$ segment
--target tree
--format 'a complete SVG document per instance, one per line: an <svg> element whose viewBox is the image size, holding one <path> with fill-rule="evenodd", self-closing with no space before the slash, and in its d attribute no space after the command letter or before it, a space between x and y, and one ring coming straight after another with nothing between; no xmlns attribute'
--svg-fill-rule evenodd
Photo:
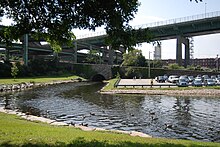
<svg viewBox="0 0 220 147"><path fill-rule="evenodd" d="M100 52L96 50L89 50L89 53L86 59L87 62L90 63L96 64L102 62L100 60L101 56L100 58Z"/></svg>
<svg viewBox="0 0 220 147"><path fill-rule="evenodd" d="M66 45L71 46L73 41L75 38L74 34L72 33L72 29L84 29L95 30L96 27L104 26L110 37L106 41L114 47L122 45L129 49L133 46L137 44L140 38L146 41L150 40L149 30L135 30L129 25L129 21L133 19L134 15L137 11L140 4L137 0L110 0L106 1L100 0L77 0L73 1L57 0L44 0L46 1L38 0L1 0L0 7L0 17L5 16L12 19L15 23L13 25L4 29L4 31L0 30L0 39L8 44L14 39L17 39L21 37L25 34L31 34L37 39L43 39L49 42L55 50L59 50L61 45ZM197 2L199 0L194 0Z"/></svg>
<svg viewBox="0 0 220 147"><path fill-rule="evenodd" d="M122 65L125 66L145 66L146 60L144 56L143 57L142 52L141 50L133 49L133 50L127 53L123 54L123 61Z"/></svg>
<svg viewBox="0 0 220 147"><path fill-rule="evenodd" d="M202 0L195 0L198 4L199 1L202 2ZM189 0L191 1L193 0Z"/></svg>
<svg viewBox="0 0 220 147"><path fill-rule="evenodd" d="M112 30L117 30L126 31L129 27L129 21L134 18L134 15L137 11L139 4L138 0L131 0L127 1L123 0L110 0L106 1L100 0L92 0L88 1L84 0L67 1L61 0L49 0L45 1L31 0L1 0L0 7L0 16L4 15L10 18L12 18L15 24L7 30L8 36L13 36L13 38L18 38L25 34L30 34L34 35L37 39L43 38L53 44L57 45L71 45L75 37L71 31L76 28L83 29L95 30L96 27L104 26L109 34Z"/></svg>

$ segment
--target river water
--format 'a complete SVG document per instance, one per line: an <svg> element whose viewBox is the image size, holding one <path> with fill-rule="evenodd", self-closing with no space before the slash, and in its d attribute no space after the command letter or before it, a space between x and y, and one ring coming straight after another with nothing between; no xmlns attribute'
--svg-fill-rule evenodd
<svg viewBox="0 0 220 147"><path fill-rule="evenodd" d="M103 95L97 92L105 85L100 83L85 83L72 83L48 86L46 87L41 87L14 93L0 94L0 106L12 109L18 109L23 112L28 112L34 115L47 117L48 118L55 119L62 122L78 124L87 124L91 127L98 127L108 129L113 129L130 131L133 130L142 132L150 135L154 137L162 137L183 139L220 142L220 98L203 96L199 97L169 96L159 95L160 96L144 95Z"/></svg>

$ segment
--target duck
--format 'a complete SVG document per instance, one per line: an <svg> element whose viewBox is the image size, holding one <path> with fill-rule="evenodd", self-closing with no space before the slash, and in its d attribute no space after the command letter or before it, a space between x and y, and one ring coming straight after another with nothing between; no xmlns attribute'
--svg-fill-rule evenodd
<svg viewBox="0 0 220 147"><path fill-rule="evenodd" d="M172 124L169 124L165 123L165 129L172 129L173 128Z"/></svg>
<svg viewBox="0 0 220 147"><path fill-rule="evenodd" d="M94 116L95 114L96 113L90 112L90 115Z"/></svg>

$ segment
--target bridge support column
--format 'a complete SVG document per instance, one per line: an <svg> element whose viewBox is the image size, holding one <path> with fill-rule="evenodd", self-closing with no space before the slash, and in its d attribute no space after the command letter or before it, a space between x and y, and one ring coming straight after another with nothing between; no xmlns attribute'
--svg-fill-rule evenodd
<svg viewBox="0 0 220 147"><path fill-rule="evenodd" d="M28 34L26 34L24 35L24 39L23 46L24 44L23 49L23 57L24 65L28 66Z"/></svg>
<svg viewBox="0 0 220 147"><path fill-rule="evenodd" d="M186 45L185 46L185 58L184 62L185 60L184 64L185 68L188 64L189 65L190 56L189 49L189 39L187 38L181 37L183 36L178 36L177 39L176 55L176 63L180 66L182 66L182 44Z"/></svg>
<svg viewBox="0 0 220 147"><path fill-rule="evenodd" d="M77 42L74 42L73 56L73 63L77 63Z"/></svg>
<svg viewBox="0 0 220 147"><path fill-rule="evenodd" d="M182 41L181 36L179 36L177 37L177 41L176 54L176 62L180 67L182 64Z"/></svg>
<svg viewBox="0 0 220 147"><path fill-rule="evenodd" d="M189 39L188 38L184 40L186 41L185 44L185 59L184 66L187 67L190 63L190 52L189 43Z"/></svg>
<svg viewBox="0 0 220 147"><path fill-rule="evenodd" d="M5 60L8 61L9 61L9 58L10 54L9 56L10 52L10 47L7 47L5 50Z"/></svg>
<svg viewBox="0 0 220 147"><path fill-rule="evenodd" d="M112 46L109 46L109 56L108 63L109 65L113 65L113 51Z"/></svg>

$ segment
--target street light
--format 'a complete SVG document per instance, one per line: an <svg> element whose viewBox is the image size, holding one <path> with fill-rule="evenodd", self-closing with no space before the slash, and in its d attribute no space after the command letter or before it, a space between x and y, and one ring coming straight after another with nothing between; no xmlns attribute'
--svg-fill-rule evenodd
<svg viewBox="0 0 220 147"><path fill-rule="evenodd" d="M217 71L219 71L219 65L218 54L217 55L216 60L217 64L216 65L217 67Z"/></svg>
<svg viewBox="0 0 220 147"><path fill-rule="evenodd" d="M148 76L150 79L150 54L151 52L149 50L149 54L148 67Z"/></svg>

